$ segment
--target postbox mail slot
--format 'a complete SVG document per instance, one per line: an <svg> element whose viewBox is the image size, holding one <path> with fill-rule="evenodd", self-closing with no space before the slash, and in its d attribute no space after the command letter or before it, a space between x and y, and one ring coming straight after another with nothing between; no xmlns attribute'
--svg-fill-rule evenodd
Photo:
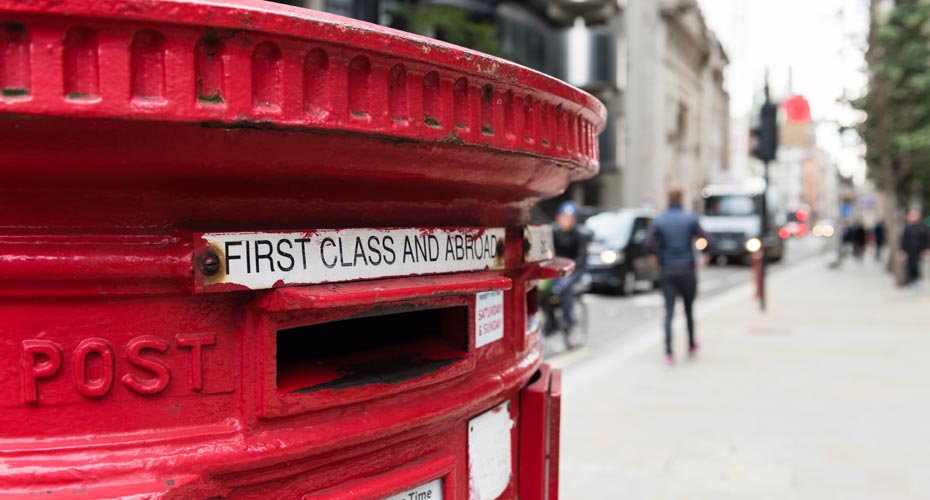
<svg viewBox="0 0 930 500"><path fill-rule="evenodd" d="M513 287L510 278L490 271L447 275L410 277L362 282L281 288L266 292L255 302L263 354L259 374L259 413L264 418L275 418L322 410L411 391L453 380L474 371L478 353L499 352L503 343L480 344L476 329L481 326L478 311L478 298L487 292L502 292Z"/></svg>
<svg viewBox="0 0 930 500"><path fill-rule="evenodd" d="M425 309L406 312L396 311L286 329L277 331L277 388L280 395L311 393L322 390L341 390L373 384L398 384L430 374L464 359L467 353L469 341L468 307L456 307Z"/></svg>

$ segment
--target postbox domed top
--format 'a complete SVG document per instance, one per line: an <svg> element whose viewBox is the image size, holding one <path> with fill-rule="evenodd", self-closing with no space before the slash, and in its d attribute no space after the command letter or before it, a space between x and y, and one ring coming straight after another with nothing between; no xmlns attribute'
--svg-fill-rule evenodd
<svg viewBox="0 0 930 500"><path fill-rule="evenodd" d="M595 176L598 166L598 134L605 124L605 108L596 98L565 83L522 66L447 43L333 15L257 0L113 0L70 0L66 2L12 2L0 7L0 169L8 181L66 190L96 201L91 226L212 227L304 226L310 217L318 227L419 224L518 224L527 220L533 202L560 194L570 182ZM16 224L65 227L77 223L67 211L50 213L30 208ZM112 208L125 200L136 200L121 211Z"/></svg>
<svg viewBox="0 0 930 500"><path fill-rule="evenodd" d="M593 175L597 164L597 134L603 126L606 111L597 99L560 81L514 63L435 40L321 12L255 0L162 0L149 2L72 0L62 3L28 2L9 4L0 9L0 40L10 49L0 99L0 113L58 115L135 120L196 122L210 125L354 132L407 140L483 146L504 151L527 153L574 164L577 177Z"/></svg>

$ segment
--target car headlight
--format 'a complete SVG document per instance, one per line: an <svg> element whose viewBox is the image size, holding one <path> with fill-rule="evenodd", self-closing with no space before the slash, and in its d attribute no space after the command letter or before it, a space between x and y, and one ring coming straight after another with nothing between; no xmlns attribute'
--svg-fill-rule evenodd
<svg viewBox="0 0 930 500"><path fill-rule="evenodd" d="M825 225L824 227L823 225L822 232L824 237L831 237L833 236L835 231L833 227L829 225Z"/></svg>
<svg viewBox="0 0 930 500"><path fill-rule="evenodd" d="M611 250L605 250L600 253L600 258L601 262L608 265L613 264L617 262L619 258L618 252Z"/></svg>
<svg viewBox="0 0 930 500"><path fill-rule="evenodd" d="M705 250L708 246L708 240L705 238L701 237L697 239L696 239L694 243L694 248L699 251L701 251Z"/></svg>
<svg viewBox="0 0 930 500"><path fill-rule="evenodd" d="M762 247L762 241L758 238L751 238L746 241L745 246L746 250L751 253L758 252Z"/></svg>

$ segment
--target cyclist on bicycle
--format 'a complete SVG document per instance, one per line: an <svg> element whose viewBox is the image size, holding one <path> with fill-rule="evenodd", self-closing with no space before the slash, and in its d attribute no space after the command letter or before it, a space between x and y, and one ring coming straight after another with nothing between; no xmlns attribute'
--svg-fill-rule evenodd
<svg viewBox="0 0 930 500"><path fill-rule="evenodd" d="M554 248L556 256L570 259L575 261L575 269L571 274L554 280L551 291L559 297L559 304L563 314L564 326L566 334L571 330L575 322L572 314L575 297L573 286L583 273L588 237L578 226L577 215L579 210L578 205L571 201L565 201L559 206L556 216L556 222L553 228L553 234Z"/></svg>

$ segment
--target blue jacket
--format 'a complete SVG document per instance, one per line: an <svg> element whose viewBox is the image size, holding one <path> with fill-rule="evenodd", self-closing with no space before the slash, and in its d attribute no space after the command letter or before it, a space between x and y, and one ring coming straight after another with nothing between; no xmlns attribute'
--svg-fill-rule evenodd
<svg viewBox="0 0 930 500"><path fill-rule="evenodd" d="M663 275L678 274L690 272L694 272L695 264L693 242L698 236L710 240L701 227L697 217L693 214L685 212L680 206L671 206L655 219L649 230L646 242L647 248L658 257Z"/></svg>

